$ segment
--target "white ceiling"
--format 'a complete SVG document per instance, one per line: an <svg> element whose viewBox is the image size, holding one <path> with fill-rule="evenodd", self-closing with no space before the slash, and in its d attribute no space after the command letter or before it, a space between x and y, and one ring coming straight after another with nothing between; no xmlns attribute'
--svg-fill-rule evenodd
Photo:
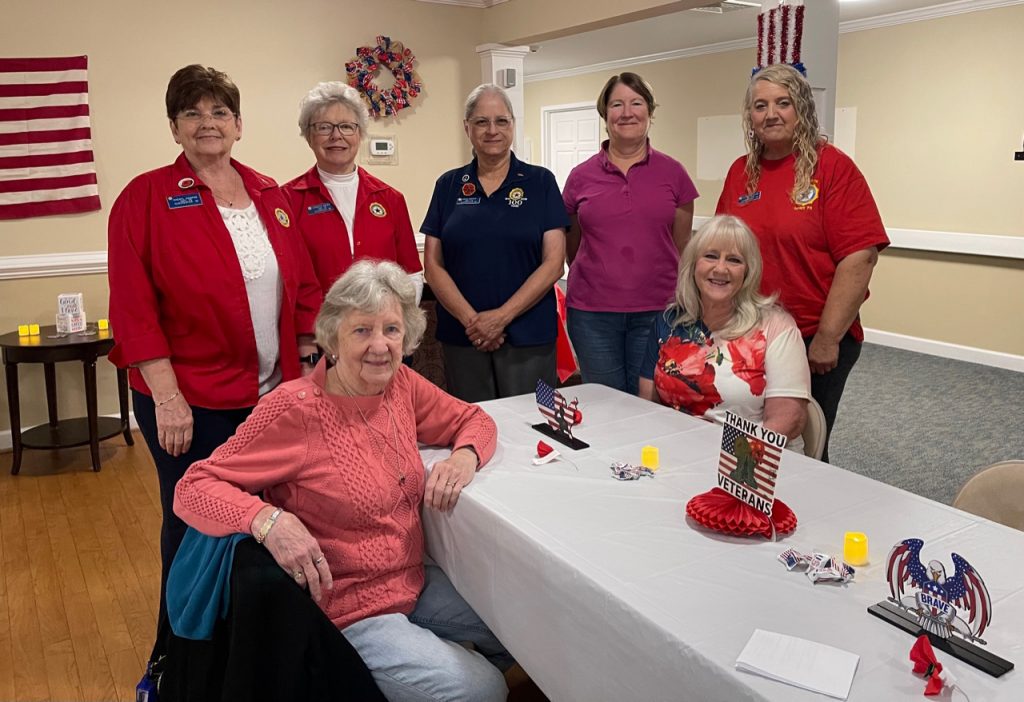
<svg viewBox="0 0 1024 702"><path fill-rule="evenodd" d="M527 55L524 70L527 77L585 66L745 39L752 40L756 30L758 8L746 8L719 14L684 11L597 30L541 43L535 52ZM972 6L995 5L1001 3L928 0L852 0L840 2L840 23L937 6L943 6L962 11Z"/></svg>

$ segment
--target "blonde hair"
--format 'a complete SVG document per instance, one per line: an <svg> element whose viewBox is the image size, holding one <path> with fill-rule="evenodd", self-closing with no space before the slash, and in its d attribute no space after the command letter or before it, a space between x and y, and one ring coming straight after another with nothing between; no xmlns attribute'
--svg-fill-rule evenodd
<svg viewBox="0 0 1024 702"><path fill-rule="evenodd" d="M395 299L400 305L404 323L403 354L408 356L418 347L426 328L425 314L417 305L415 287L405 270L393 262L369 259L364 259L355 263L334 283L326 294L315 322L316 343L330 354L337 353L337 337L339 328L347 314L351 312L374 314L381 311L389 299Z"/></svg>
<svg viewBox="0 0 1024 702"><path fill-rule="evenodd" d="M746 92L743 109L743 126L747 148L745 171L747 178L747 193L751 194L756 191L761 172L761 161L765 148L754 132L751 114L753 106L753 91L757 82L766 81L784 87L792 100L797 118L794 136L793 151L795 155L795 172L791 198L795 201L811 187L811 181L818 162L819 147L827 140L820 132L812 90L808 82L797 70L786 64L775 64L762 69L752 77Z"/></svg>
<svg viewBox="0 0 1024 702"><path fill-rule="evenodd" d="M763 296L759 291L762 275L763 266L758 244L754 234L739 218L728 215L721 215L710 218L692 237L681 255L674 301L666 311L677 313L672 327L684 324L692 324L700 320L703 315L701 296L694 273L697 259L712 248L722 249L733 246L739 253L746 265L744 279L734 299L734 313L726 327L715 331L717 337L728 340L742 337L761 322L765 313L774 306L777 295Z"/></svg>

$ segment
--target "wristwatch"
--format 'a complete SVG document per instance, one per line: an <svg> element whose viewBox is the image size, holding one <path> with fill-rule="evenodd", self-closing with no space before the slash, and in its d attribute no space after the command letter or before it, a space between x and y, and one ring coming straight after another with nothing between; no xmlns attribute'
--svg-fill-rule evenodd
<svg viewBox="0 0 1024 702"><path fill-rule="evenodd" d="M299 359L301 364L307 364L305 365L315 366L319 361L322 356L321 352L314 352L307 355L300 355Z"/></svg>

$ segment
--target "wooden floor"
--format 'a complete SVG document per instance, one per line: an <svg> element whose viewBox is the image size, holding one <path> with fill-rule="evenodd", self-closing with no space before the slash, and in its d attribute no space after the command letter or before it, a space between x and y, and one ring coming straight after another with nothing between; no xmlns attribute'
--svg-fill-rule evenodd
<svg viewBox="0 0 1024 702"><path fill-rule="evenodd" d="M155 469L142 437L136 433L136 446L128 448L120 437L101 443L102 471L93 473L87 448L55 451L25 451L19 476L10 476L11 453L0 454L0 700L81 700L85 701L134 700L134 689L148 660L155 629L160 574L159 537L161 514Z"/></svg>

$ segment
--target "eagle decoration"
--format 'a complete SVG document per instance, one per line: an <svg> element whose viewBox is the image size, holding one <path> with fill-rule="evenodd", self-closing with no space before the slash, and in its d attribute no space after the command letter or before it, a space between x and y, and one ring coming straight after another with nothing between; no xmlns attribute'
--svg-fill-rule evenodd
<svg viewBox="0 0 1024 702"><path fill-rule="evenodd" d="M955 635L972 642L986 644L981 636L990 624L992 617L992 603L988 590L978 571L957 553L950 554L956 571L948 578L942 561L930 560L927 567L920 561L920 552L924 544L924 540L913 538L896 543L886 559L886 569L890 592L889 601L915 617L919 626L927 632L945 639ZM908 583L911 588L918 588L918 593L905 595Z"/></svg>

